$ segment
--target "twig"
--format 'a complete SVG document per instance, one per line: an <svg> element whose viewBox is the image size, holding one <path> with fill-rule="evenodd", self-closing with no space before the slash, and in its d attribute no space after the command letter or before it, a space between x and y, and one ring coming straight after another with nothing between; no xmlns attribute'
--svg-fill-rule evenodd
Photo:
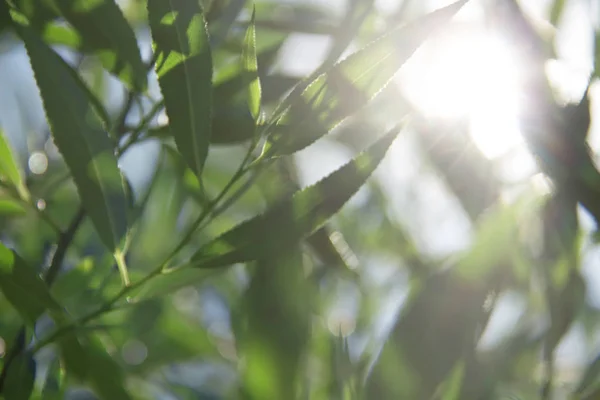
<svg viewBox="0 0 600 400"><path fill-rule="evenodd" d="M48 286L51 286L59 273L61 266L69 246L73 240L76 232L77 231L85 216L85 212L83 207L80 207L65 232L61 234L58 240L56 251L53 256L51 263L44 275L44 280Z"/></svg>

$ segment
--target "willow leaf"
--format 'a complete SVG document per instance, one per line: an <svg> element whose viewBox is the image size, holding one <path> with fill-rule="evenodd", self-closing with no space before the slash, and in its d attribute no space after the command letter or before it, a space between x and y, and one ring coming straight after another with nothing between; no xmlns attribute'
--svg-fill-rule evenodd
<svg viewBox="0 0 600 400"><path fill-rule="evenodd" d="M102 119L97 111L96 104L74 71L49 47L43 42L35 32L26 27L19 27L18 32L25 44L40 92L54 141L62 155L74 179L85 211L92 221L103 243L111 250L116 249L127 230L127 212L128 208L123 179L117 164L114 147L104 128Z"/></svg>
<svg viewBox="0 0 600 400"><path fill-rule="evenodd" d="M261 88L258 73L258 66L256 48L255 17L255 11L253 8L253 11L248 29L247 29L243 44L242 57L242 68L248 82L248 104L250 112L255 120L257 120L260 111L261 93Z"/></svg>
<svg viewBox="0 0 600 400"><path fill-rule="evenodd" d="M358 191L382 160L398 133L398 129L394 128L367 149L345 165L314 185L297 192L294 196L277 204L263 214L244 222L201 248L192 258L192 264L201 268L213 268L258 259L283 252L297 244L300 240L316 231L332 216Z"/></svg>
<svg viewBox="0 0 600 400"><path fill-rule="evenodd" d="M134 32L128 23L114 0L54 0L61 14L75 29L81 36L83 46L96 54L105 68L120 79L130 87L140 91L145 90L147 83L147 75L146 68L143 62Z"/></svg>
<svg viewBox="0 0 600 400"><path fill-rule="evenodd" d="M166 112L170 122L169 126L178 149L194 173L200 176L207 156L211 130L212 96L212 59L206 25L201 7L198 2L185 0L148 0L149 22L157 58L155 69L159 79L159 83L164 99Z"/></svg>
<svg viewBox="0 0 600 400"><path fill-rule="evenodd" d="M17 8L27 20L31 26L51 44L57 43L69 46L84 53L96 55L105 69L125 83L128 87L140 91L146 90L147 84L147 71L142 59L135 34L125 18L115 0L46 0L32 6L31 0L17 0ZM54 21L61 16L72 28L58 24Z"/></svg>
<svg viewBox="0 0 600 400"><path fill-rule="evenodd" d="M388 84L402 66L428 37L455 15L468 0L461 0L443 8L434 11L409 24L397 27L370 44L336 64L328 71L318 76L298 95L291 94L287 101L287 108L279 121L289 123L290 127L283 132L271 135L270 144L276 154L289 154L300 150L317 140L348 116L354 113L364 106Z"/></svg>
<svg viewBox="0 0 600 400"><path fill-rule="evenodd" d="M22 173L20 167L19 167L12 151L9 143L3 131L0 128L0 180L5 179L18 190L21 196L25 198L27 197L27 190L22 179Z"/></svg>
<svg viewBox="0 0 600 400"><path fill-rule="evenodd" d="M22 317L25 322L32 326L39 317L46 311L50 309L55 311L59 311L60 307L52 297L46 285L39 276L34 269L29 266L20 256L13 251L0 244L0 290L4 296L12 305Z"/></svg>
<svg viewBox="0 0 600 400"><path fill-rule="evenodd" d="M128 400L132 398L125 388L125 379L123 371L114 359L106 351L101 341L95 335L78 335L71 332L61 337L58 341L61 356L64 361L66 371L81 381L85 382L91 387L101 400Z"/></svg>

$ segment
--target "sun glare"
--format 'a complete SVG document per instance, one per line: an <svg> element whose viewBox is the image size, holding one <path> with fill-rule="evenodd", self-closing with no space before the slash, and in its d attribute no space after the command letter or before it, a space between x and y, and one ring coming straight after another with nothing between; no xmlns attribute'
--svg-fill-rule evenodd
<svg viewBox="0 0 600 400"><path fill-rule="evenodd" d="M470 29L464 32L453 31L426 44L407 65L400 77L399 83L408 99L426 116L446 118L464 117L469 119L474 142L487 157L495 158L522 143L517 124L519 85L519 68L511 54L510 49L500 38L493 36L485 31Z"/></svg>

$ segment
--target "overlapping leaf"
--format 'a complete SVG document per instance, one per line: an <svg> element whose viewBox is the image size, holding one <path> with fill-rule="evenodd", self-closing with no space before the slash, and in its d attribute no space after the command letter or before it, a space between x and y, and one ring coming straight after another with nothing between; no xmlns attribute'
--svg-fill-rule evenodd
<svg viewBox="0 0 600 400"><path fill-rule="evenodd" d="M316 230L341 208L352 195L357 192L379 164L398 133L396 128L387 133L365 151L336 171L316 184L296 193L293 197L278 204L265 213L239 225L203 247L192 258L192 264L202 268L211 268L258 259L267 254L276 254L285 250Z"/></svg>
<svg viewBox="0 0 600 400"><path fill-rule="evenodd" d="M271 142L278 154L288 154L300 150L315 141L348 116L360 109L387 85L399 69L431 34L438 29L460 10L467 0L461 0L441 9L434 11L411 23L394 29L366 47L333 66L329 71L319 76L298 96L288 99L289 108L281 121L289 121L293 127L280 134L272 135Z"/></svg>
<svg viewBox="0 0 600 400"><path fill-rule="evenodd" d="M131 88L141 91L147 87L147 73L140 52L134 32L124 17L115 0L47 0L34 5L30 0L18 0L17 7L33 28L51 43L65 44L89 54L94 54L98 56L103 66L111 73L120 79ZM53 22L58 17L63 17L75 30Z"/></svg>
<svg viewBox="0 0 600 400"><path fill-rule="evenodd" d="M206 26L202 10L197 2L184 0L148 0L149 23L154 43L154 50L158 55L155 68L164 99L166 111L170 122L169 126L178 149L192 170L200 177L208 152L211 130L212 96L212 59Z"/></svg>
<svg viewBox="0 0 600 400"><path fill-rule="evenodd" d="M36 371L36 364L35 360L30 352L20 352L10 364L10 368L8 368L2 389L2 393L6 399L29 399L33 390Z"/></svg>
<svg viewBox="0 0 600 400"><path fill-rule="evenodd" d="M52 297L46 285L35 271L17 254L13 251L0 244L0 289L5 297L19 313L24 320L31 326L47 310L51 310L60 312L61 308Z"/></svg>
<svg viewBox="0 0 600 400"><path fill-rule="evenodd" d="M89 384L96 394L103 400L127 400L132 398L125 388L123 371L113 358L107 353L99 339L91 335L77 335L71 332L63 336L58 342L61 354L67 372L81 381Z"/></svg>
<svg viewBox="0 0 600 400"><path fill-rule="evenodd" d="M111 250L116 249L127 229L127 202L124 185L114 152L114 147L103 126L102 112L98 112L97 104L73 70L28 27L20 27L18 31L25 44L41 95L54 140L64 159L72 175L79 192L83 206L91 219L103 243Z"/></svg>

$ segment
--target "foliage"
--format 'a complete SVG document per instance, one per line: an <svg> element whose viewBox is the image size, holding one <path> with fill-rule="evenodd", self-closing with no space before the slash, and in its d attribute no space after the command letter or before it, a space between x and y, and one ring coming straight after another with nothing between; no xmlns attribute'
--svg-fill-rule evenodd
<svg viewBox="0 0 600 400"><path fill-rule="evenodd" d="M589 236L579 224L578 204L600 224L600 176L586 139L592 119L588 89L579 103L562 105L555 99L544 70L549 48L513 0L491 2L485 13L529 63L525 97L538 107L523 116L523 137L541 170L552 182L552 191L542 194L529 189L514 202L503 201L503 185L491 172L494 166L471 146L464 124L424 118L392 81L423 44L444 29L469 0L460 0L428 13L406 0L386 19L373 1L348 0L343 15L313 3L233 0L0 0L0 30L5 48L24 47L36 84L46 123L36 140L44 142L44 172L34 172L33 155L15 148L15 133L0 129L0 345L0 396L8 400L79 398L120 399L164 398L191 399L454 399L549 398L563 395L556 383L555 351L571 328L584 324L591 337L598 327L597 311L588 302L581 266ZM457 202L474 233L469 248L447 259L436 259L418 244L419 233L408 228L412 210L401 210L406 220L394 214L386 182L377 175L394 148L410 141ZM297 33L330 36L330 48L318 67L301 77L279 68L287 44ZM333 143L352 155L332 172L304 188L298 161L300 152L321 144ZM492 347L481 347L483 335L501 299L512 294L527 304L513 331ZM598 398L599 356L594 356L568 392L578 399ZM384 341L377 326L390 295L401 287L407 296ZM569 1L553 1L548 20L559 25ZM372 284L382 264L395 266L384 284ZM340 301L355 305L343 318L334 318ZM442 150L460 147L460 157ZM597 63L588 88L599 75Z"/></svg>

